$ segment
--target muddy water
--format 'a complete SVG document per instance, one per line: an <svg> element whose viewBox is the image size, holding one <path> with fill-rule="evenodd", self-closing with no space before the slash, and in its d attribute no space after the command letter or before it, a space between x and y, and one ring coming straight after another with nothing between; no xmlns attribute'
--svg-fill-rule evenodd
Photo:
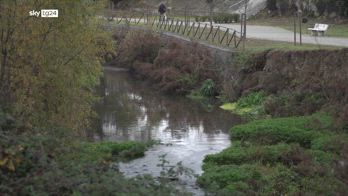
<svg viewBox="0 0 348 196"><path fill-rule="evenodd" d="M230 145L230 141L228 131L232 126L240 122L239 118L216 107L208 108L197 102L184 97L167 96L157 92L155 88L151 88L146 83L134 80L127 72L115 69L105 69L104 94L103 104L98 108L98 112L101 118L100 127L100 132L94 134L94 139L98 140L121 141L133 140L137 141L160 140L162 144L156 145L147 151L145 157L126 163L120 163L119 168L124 175L130 177L142 174L150 174L154 176L160 176L161 167L156 166L159 162L159 156L166 154L166 159L173 165L182 160L183 165L191 169L197 174L202 174L202 161L205 155L219 152ZM192 192L196 195L202 195L203 193L195 183L195 179L184 178L180 182L186 190Z"/></svg>

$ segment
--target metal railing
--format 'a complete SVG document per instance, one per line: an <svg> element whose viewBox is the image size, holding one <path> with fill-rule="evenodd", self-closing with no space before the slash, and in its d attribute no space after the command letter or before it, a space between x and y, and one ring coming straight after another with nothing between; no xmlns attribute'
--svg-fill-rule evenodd
<svg viewBox="0 0 348 196"><path fill-rule="evenodd" d="M198 22L179 19L169 18L165 20L160 20L160 16L156 16L150 12L140 12L114 11L112 15L107 19L115 22L118 24L124 23L129 24L144 25L150 27L154 29L173 33L194 39L204 41L221 46L232 47L237 48L244 39L243 33L239 32L234 29L218 25L212 24L212 25L208 22Z"/></svg>

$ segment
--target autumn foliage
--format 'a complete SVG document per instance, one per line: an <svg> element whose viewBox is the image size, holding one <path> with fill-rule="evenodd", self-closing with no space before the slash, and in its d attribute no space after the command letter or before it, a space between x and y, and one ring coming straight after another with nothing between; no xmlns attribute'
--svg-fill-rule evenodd
<svg viewBox="0 0 348 196"><path fill-rule="evenodd" d="M164 42L159 35L143 30L135 30L128 33L123 41L122 41L118 50L120 55L119 64L128 66L136 73L153 82L156 87L161 91L169 93L182 94L188 93L191 89L198 88L207 79L211 79L218 81L217 71L210 66L213 64L211 53L207 49L196 43L190 43L182 42L172 39L168 41Z"/></svg>
<svg viewBox="0 0 348 196"><path fill-rule="evenodd" d="M99 4L90 2L70 1L66 0L57 2L52 0L26 1L14 1L6 0L0 2L0 30L1 34L0 41L1 50L0 57L0 103L17 118L23 121L28 128L36 126L49 126L56 125L80 130L88 125L87 119L92 115L91 104L95 101L94 88L98 83L101 72L101 63L106 52L112 50L112 41L111 36L101 29L97 21L93 19L93 15L101 8ZM58 18L44 18L28 16L28 11L38 7L43 8L55 7L60 13Z"/></svg>

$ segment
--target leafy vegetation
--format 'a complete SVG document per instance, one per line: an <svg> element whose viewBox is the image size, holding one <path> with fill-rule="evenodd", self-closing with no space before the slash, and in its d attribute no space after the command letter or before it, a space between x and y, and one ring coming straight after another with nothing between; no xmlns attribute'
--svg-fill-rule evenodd
<svg viewBox="0 0 348 196"><path fill-rule="evenodd" d="M216 93L216 89L214 81L212 79L208 79L204 81L201 88L200 89L200 94L207 97L211 97L215 95Z"/></svg>
<svg viewBox="0 0 348 196"><path fill-rule="evenodd" d="M217 81L216 71L209 68L212 63L212 57L210 52L205 48L196 43L185 43L175 40L171 40L166 43L161 42L159 38L155 33L147 31L139 30L133 31L131 30L127 32L125 37L118 48L119 54L123 56L117 60L119 64L128 66L133 71L139 75L151 81L160 91L177 94L186 94L194 89L198 89L201 84L206 80L210 79L213 81ZM214 91L216 91L215 84L214 85ZM211 85L211 90L213 90Z"/></svg>
<svg viewBox="0 0 348 196"><path fill-rule="evenodd" d="M104 55L113 50L113 42L109 33L100 28L101 22L94 17L103 7L102 1L73 1L65 0L57 2L52 0L26 1L16 1L6 0L0 2L0 26L2 34L0 41L2 48L0 55L0 100L13 115L25 123L27 127L58 125L81 131L88 126L87 119L94 115L91 107L93 102L97 100L94 94L94 87L98 84L101 73L101 64L104 60ZM59 9L60 14L58 18L46 18L28 17L28 11L34 8L51 8Z"/></svg>
<svg viewBox="0 0 348 196"><path fill-rule="evenodd" d="M220 14L214 14L214 16L212 18L215 23L232 23L239 22L239 14L230 14L222 13ZM196 16L194 17L196 22L205 22L209 21L209 16Z"/></svg>
<svg viewBox="0 0 348 196"><path fill-rule="evenodd" d="M329 127L332 126L332 119L330 116L322 114L315 114L317 115L302 117L293 117L272 119L271 121L267 119L265 120L258 120L248 123L248 126L237 126L232 129L231 132L232 137L239 140L248 141L265 144L274 144L280 142L294 143L298 143L302 146L309 147L313 139L319 137L323 134L330 134L326 132Z"/></svg>
<svg viewBox="0 0 348 196"><path fill-rule="evenodd" d="M323 113L318 113L313 115L309 116L269 119L253 121L243 125L234 126L231 130L232 146L217 154L206 156L203 167L204 171L203 175L199 177L198 182L204 187L218 195L235 194L279 195L280 194L322 194L326 195L347 193L348 185L345 183L348 177L346 174L342 175L342 168L345 172L347 166L342 167L336 164L337 161L346 162L347 144L348 146L347 134L341 131L333 132L333 120L331 116Z"/></svg>
<svg viewBox="0 0 348 196"><path fill-rule="evenodd" d="M148 195L183 194L170 186L147 176L130 179L125 179L119 171L115 162L130 160L144 155L144 151L152 144L133 142L115 143L109 142L92 143L85 141L84 132L89 127L90 119L96 117L92 109L93 105L98 99L94 88L98 85L102 70L101 64L115 55L114 50L115 43L110 32L103 28L103 21L96 18L105 7L105 1L71 1L67 0L57 1L49 0L27 1L17 1L5 0L0 2L0 44L1 48L0 57L0 195L130 195ZM59 18L40 18L28 16L28 11L43 8L53 8L59 10Z"/></svg>
<svg viewBox="0 0 348 196"><path fill-rule="evenodd" d="M82 195L126 194L143 195L184 194L178 191L163 181L158 181L148 176L142 176L131 179L126 179L119 172L115 162L129 160L143 156L147 148L153 144L153 142L148 143L128 142L114 143L116 142L105 142L95 143L85 142L74 136L72 131L64 128L52 128L50 133L41 132L41 135L20 134L23 128L18 121L12 121L10 115L0 112L1 129L0 134L0 193L7 195L13 194L28 195L69 195L73 194Z"/></svg>
<svg viewBox="0 0 348 196"><path fill-rule="evenodd" d="M330 14L335 13L335 16L347 16L348 14L347 12L348 4L346 1L342 1L342 3L339 7L336 3L336 1L332 0L323 1L319 0L314 2L311 6L300 5L290 1L280 0L267 0L266 5L267 8L271 14L277 14L280 16L285 15L289 15L293 14L294 11L301 10L305 16L310 17L326 16L327 18Z"/></svg>
<svg viewBox="0 0 348 196"><path fill-rule="evenodd" d="M254 92L249 94L249 95L242 97L236 102L230 103L226 103L219 107L221 107L221 108L243 116L247 116L255 118L256 117L264 114L264 111L263 104L266 98L266 94L264 92L260 91L258 92Z"/></svg>

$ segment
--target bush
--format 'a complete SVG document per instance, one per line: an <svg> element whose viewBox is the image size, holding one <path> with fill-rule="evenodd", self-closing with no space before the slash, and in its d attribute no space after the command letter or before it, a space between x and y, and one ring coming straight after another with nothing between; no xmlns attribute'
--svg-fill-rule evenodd
<svg viewBox="0 0 348 196"><path fill-rule="evenodd" d="M208 79L204 81L201 88L200 89L200 93L202 96L211 97L215 95L216 94L215 83L212 79Z"/></svg>
<svg viewBox="0 0 348 196"><path fill-rule="evenodd" d="M224 191L228 193L242 192L248 190L253 190L252 185L256 186L260 186L262 179L263 181L263 176L259 168L263 166L255 164L255 165L246 164L241 166L237 165L222 165L209 167L204 169L204 174L198 178L197 182L202 186L213 192L218 193L220 191ZM255 182L253 184L247 184L251 181ZM242 182L244 186L240 186L241 184ZM248 182L244 183L243 182Z"/></svg>
<svg viewBox="0 0 348 196"><path fill-rule="evenodd" d="M346 134L339 134L341 135L336 135L326 136L320 137L314 140L313 140L311 148L317 150L319 150L327 152L334 153L338 155L344 155L345 150L348 150L348 135Z"/></svg>
<svg viewBox="0 0 348 196"><path fill-rule="evenodd" d="M335 123L336 127L344 131L348 132L348 104L346 104L342 106L337 109L338 111L338 112L335 117Z"/></svg>
<svg viewBox="0 0 348 196"><path fill-rule="evenodd" d="M283 93L277 96L269 96L266 100L264 105L266 113L275 116L284 116L305 115L309 115L315 112L320 110L327 101L324 95L320 93L313 93L295 92Z"/></svg>
<svg viewBox="0 0 348 196"><path fill-rule="evenodd" d="M220 13L222 14L217 14L212 17L213 22L218 23L234 23L239 22L240 18L240 15L238 14L234 14ZM208 16L195 16L195 21L198 22L206 22L210 20L210 17Z"/></svg>
<svg viewBox="0 0 348 196"><path fill-rule="evenodd" d="M217 154L211 155L207 155L204 160L204 164L228 165L235 164L237 165L242 164L250 164L255 162L259 162L265 164L273 164L280 160L282 155L288 152L292 149L291 145L283 143L269 146L252 145L245 147L240 144L235 144L228 148Z"/></svg>
<svg viewBox="0 0 348 196"><path fill-rule="evenodd" d="M161 46L160 38L154 33L150 31L142 30L133 30L129 31L124 39L120 44L117 51L118 55L118 64L122 66L126 66L131 67L134 62L138 61L146 63L152 63L157 56Z"/></svg>
<svg viewBox="0 0 348 196"><path fill-rule="evenodd" d="M264 108L263 103L266 97L266 94L262 91L258 91L260 92L254 92L249 94L249 95L241 97L237 102L231 103L226 103L221 106L221 108L227 110L232 111L232 112L242 116L248 116L251 118L258 118L258 117L263 115L264 113Z"/></svg>
<svg viewBox="0 0 348 196"><path fill-rule="evenodd" d="M336 135L331 131L333 118L326 114L318 113L310 116L270 119L253 121L246 124L233 127L231 131L233 145L219 153L205 157L203 166L204 174L198 178L199 184L210 191L219 195L336 195L347 194L348 187L346 183L348 167L345 163L348 159L348 139L346 134Z"/></svg>
<svg viewBox="0 0 348 196"><path fill-rule="evenodd" d="M198 183L212 192L217 193L217 195L234 195L238 194L245 195L270 195L295 194L299 189L299 185L296 183L297 179L297 174L290 169L280 164L278 164L273 167L265 166L257 163L255 164L231 165L223 165L207 168L203 175L198 178Z"/></svg>
<svg viewBox="0 0 348 196"><path fill-rule="evenodd" d="M138 157L143 155L145 150L154 142L145 143L133 142L105 142L93 143L81 141L78 137L74 137L73 133L70 129L56 128L51 128L51 130L31 130L30 134L23 133L23 129L17 121L15 123L2 119L9 115L0 109L0 140L0 191L1 195L108 195L116 193L122 195L186 195L167 184L148 176L127 179L120 174L116 165L111 163L122 160L127 160Z"/></svg>
<svg viewBox="0 0 348 196"><path fill-rule="evenodd" d="M208 69L212 62L212 57L210 52L205 48L196 43L192 43L188 44L176 41L171 41L160 50L153 64L138 62L133 64L133 68L136 73L141 74L146 78L152 81L162 92L181 94L185 94L194 89L198 88L200 83L205 80L210 79L217 81L218 78L215 70Z"/></svg>
<svg viewBox="0 0 348 196"><path fill-rule="evenodd" d="M280 142L291 143L295 142L305 147L310 147L312 140L326 134L329 135L330 133L322 131L332 125L330 116L323 114L317 114L312 116L302 117L295 117L283 118L260 120L253 121L247 124L241 125L236 126L231 129L231 133L232 139L236 139L244 141L251 141L256 143L265 144L275 144ZM314 127L314 128L310 126L313 121L314 125L321 124L320 128Z"/></svg>
<svg viewBox="0 0 348 196"><path fill-rule="evenodd" d="M264 101L266 97L266 94L262 91L258 91L260 92L255 92L251 93L248 95L241 98L237 101L237 106L241 108L243 107L247 107L256 106L263 104Z"/></svg>

